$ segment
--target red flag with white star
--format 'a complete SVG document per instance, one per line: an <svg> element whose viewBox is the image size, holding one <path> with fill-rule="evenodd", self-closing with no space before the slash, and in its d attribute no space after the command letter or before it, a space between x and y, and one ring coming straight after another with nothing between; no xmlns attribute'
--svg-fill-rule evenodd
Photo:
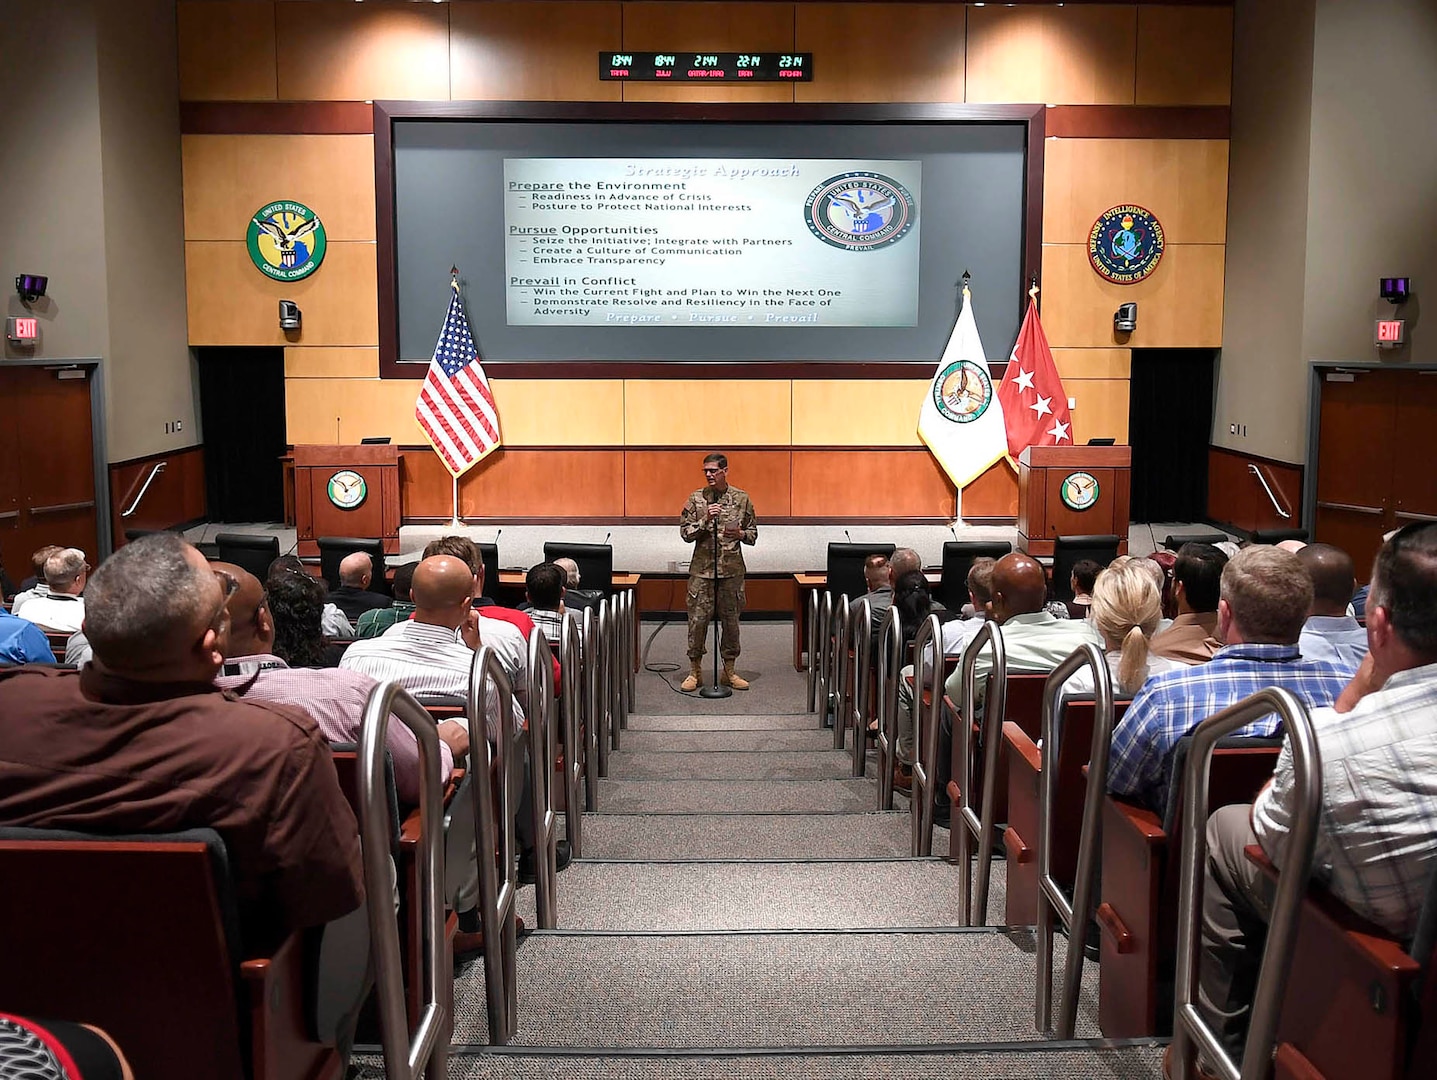
<svg viewBox="0 0 1437 1080"><path fill-rule="evenodd" d="M998 391L1005 421L1009 456L1015 460L1029 446L1072 445L1071 418L1067 398L1049 346L1040 322L1035 302L1031 300Z"/></svg>

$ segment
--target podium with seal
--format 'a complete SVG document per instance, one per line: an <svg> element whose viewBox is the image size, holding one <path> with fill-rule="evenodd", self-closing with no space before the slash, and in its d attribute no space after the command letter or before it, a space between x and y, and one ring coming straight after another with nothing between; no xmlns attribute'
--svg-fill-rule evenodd
<svg viewBox="0 0 1437 1080"><path fill-rule="evenodd" d="M317 540L323 536L368 537L382 539L385 554L398 554L401 517L398 447L391 445L300 445L294 447L294 493L299 556L310 557L319 555Z"/></svg>
<svg viewBox="0 0 1437 1080"><path fill-rule="evenodd" d="M1119 554L1126 553L1129 524L1131 447L1126 445L1029 447L1020 455L1018 465L1019 505L1017 523L1019 549L1035 556L1052 556L1057 536L1116 534L1120 539Z"/></svg>

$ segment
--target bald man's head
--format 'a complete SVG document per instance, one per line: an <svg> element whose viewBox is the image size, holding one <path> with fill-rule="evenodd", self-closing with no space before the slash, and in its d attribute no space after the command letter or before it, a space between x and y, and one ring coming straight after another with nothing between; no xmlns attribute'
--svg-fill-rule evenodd
<svg viewBox="0 0 1437 1080"><path fill-rule="evenodd" d="M992 609L995 620L1001 624L1013 616L1041 611L1046 600L1047 582L1044 569L1035 559L1025 553L1015 552L1001 558L994 566L992 585Z"/></svg>
<svg viewBox="0 0 1437 1080"><path fill-rule="evenodd" d="M340 585L363 589L368 586L372 577L372 561L370 555L364 552L352 552L341 561L339 568Z"/></svg>
<svg viewBox="0 0 1437 1080"><path fill-rule="evenodd" d="M1305 546L1295 554L1312 579L1314 592L1310 614L1322 616L1343 616L1355 591L1355 568L1352 558L1344 551L1330 544L1314 543Z"/></svg>
<svg viewBox="0 0 1437 1080"><path fill-rule="evenodd" d="M411 589L411 598L416 607L414 621L448 626L458 628L467 617L473 599L475 578L467 563L458 557L447 555L435 555L422 560L415 569Z"/></svg>
<svg viewBox="0 0 1437 1080"><path fill-rule="evenodd" d="M271 651L274 637L272 622L267 611L265 591L260 581L250 572L235 564L224 562L210 563L212 570L228 573L237 582L237 588L228 600L229 632L226 656L247 656Z"/></svg>

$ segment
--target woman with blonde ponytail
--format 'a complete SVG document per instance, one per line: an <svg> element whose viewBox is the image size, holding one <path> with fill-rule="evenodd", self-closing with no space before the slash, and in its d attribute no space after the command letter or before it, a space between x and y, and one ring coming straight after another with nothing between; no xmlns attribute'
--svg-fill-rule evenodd
<svg viewBox="0 0 1437 1080"><path fill-rule="evenodd" d="M1130 559L1114 563L1098 575L1093 590L1089 618L1104 640L1106 661L1113 676L1114 697L1131 697L1151 675L1181 667L1177 663L1152 654L1149 648L1150 640L1162 617L1160 591L1152 574L1141 564L1143 560ZM1068 680L1063 689L1063 697L1084 697L1093 693L1092 673L1085 668Z"/></svg>

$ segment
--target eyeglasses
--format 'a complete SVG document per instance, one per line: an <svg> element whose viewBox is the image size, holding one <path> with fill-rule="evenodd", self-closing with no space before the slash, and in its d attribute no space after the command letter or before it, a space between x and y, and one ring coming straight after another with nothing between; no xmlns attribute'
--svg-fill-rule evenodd
<svg viewBox="0 0 1437 1080"><path fill-rule="evenodd" d="M718 467L704 467L702 472L706 475L714 475L726 471L725 469Z"/></svg>
<svg viewBox="0 0 1437 1080"><path fill-rule="evenodd" d="M228 608L228 603L239 588L239 581L228 572L215 569L214 574L221 587L222 593L221 603L209 623L209 628L217 631L222 627Z"/></svg>

